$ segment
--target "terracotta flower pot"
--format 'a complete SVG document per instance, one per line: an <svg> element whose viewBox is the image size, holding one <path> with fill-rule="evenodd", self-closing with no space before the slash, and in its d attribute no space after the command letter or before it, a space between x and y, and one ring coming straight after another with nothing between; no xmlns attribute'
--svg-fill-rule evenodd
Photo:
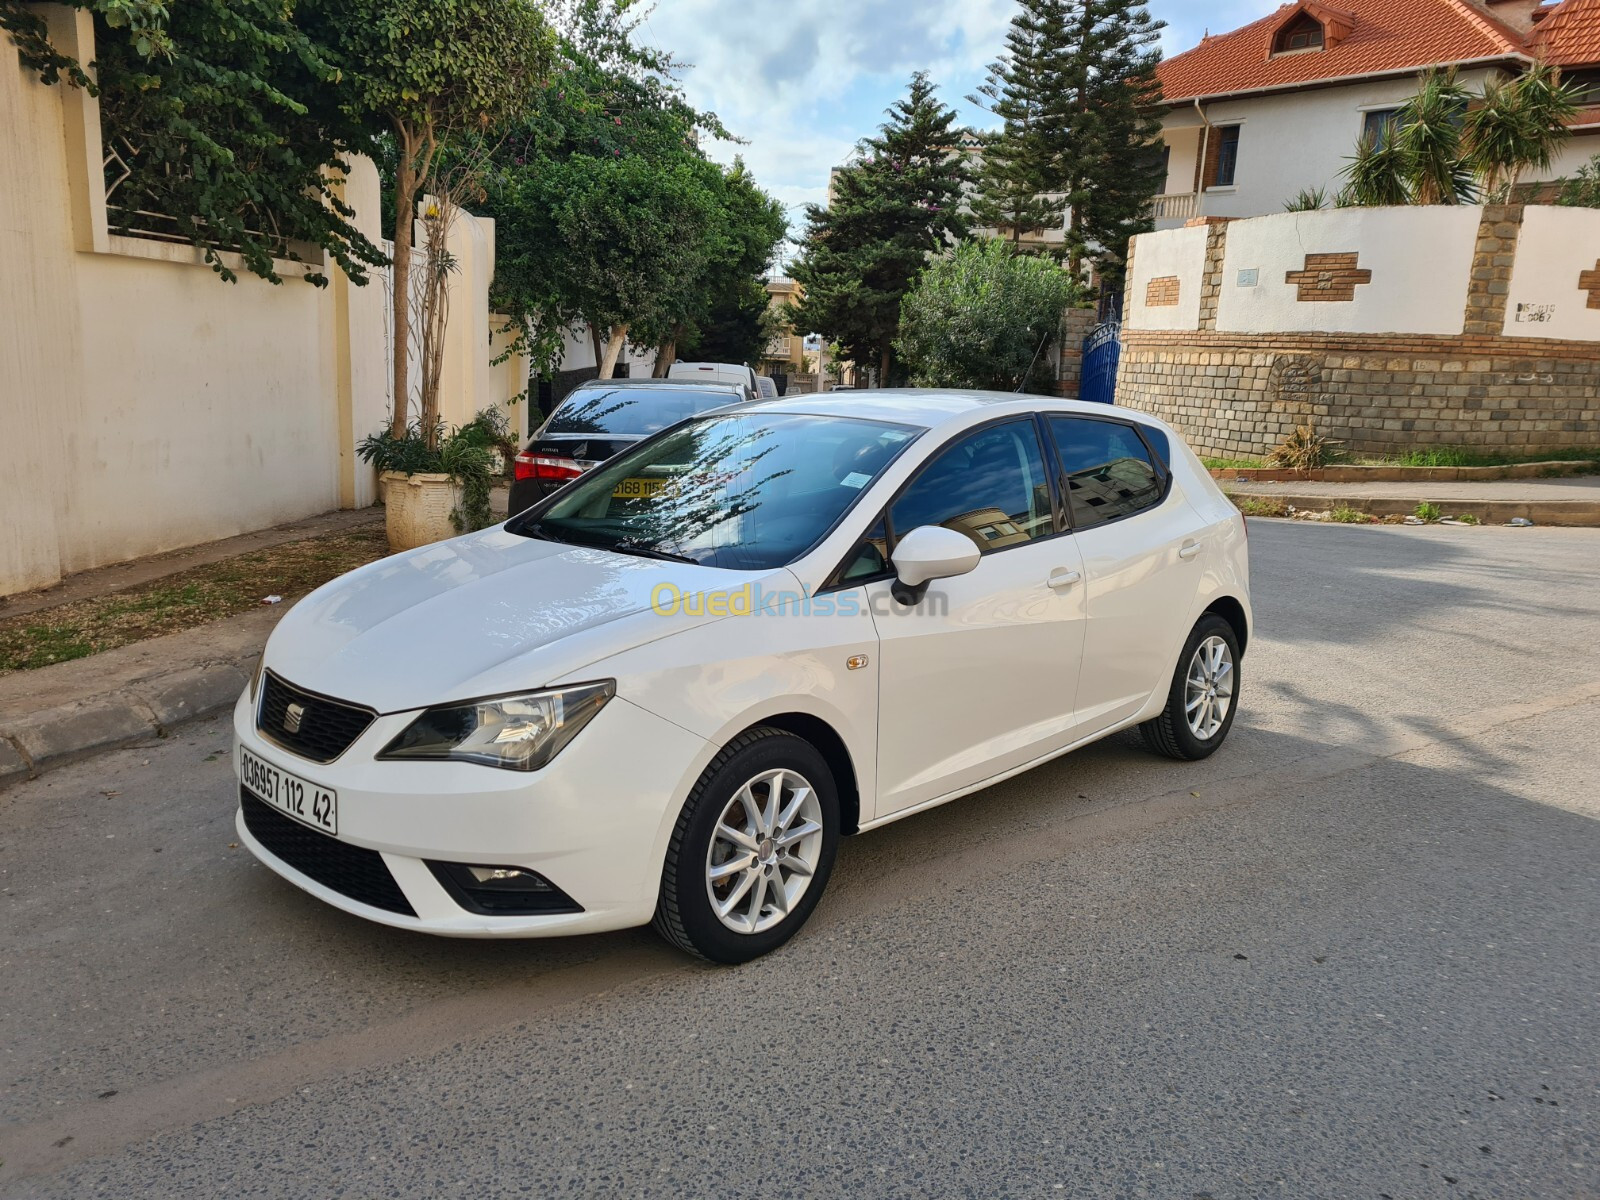
<svg viewBox="0 0 1600 1200"><path fill-rule="evenodd" d="M407 550L456 536L456 530L449 516L459 503L459 490L450 475L439 473L406 474L399 472L382 472L379 480L384 489L387 540L391 551Z"/></svg>

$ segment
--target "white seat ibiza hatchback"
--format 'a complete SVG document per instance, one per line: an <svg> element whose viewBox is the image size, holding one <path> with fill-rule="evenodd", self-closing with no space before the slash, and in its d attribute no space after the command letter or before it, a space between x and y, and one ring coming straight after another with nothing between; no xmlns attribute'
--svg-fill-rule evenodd
<svg viewBox="0 0 1600 1200"><path fill-rule="evenodd" d="M1102 406L1015 395L882 391L768 400L702 415L653 436L501 526L384 559L318 588L282 619L236 712L240 838L261 861L298 886L343 910L389 925L447 935L525 937L609 930L651 922L677 946L718 962L741 962L780 946L810 917L828 880L839 838L936 806L1132 725L1162 754L1196 760L1217 750L1233 723L1251 622L1245 523L1186 446L1155 418Z"/></svg>

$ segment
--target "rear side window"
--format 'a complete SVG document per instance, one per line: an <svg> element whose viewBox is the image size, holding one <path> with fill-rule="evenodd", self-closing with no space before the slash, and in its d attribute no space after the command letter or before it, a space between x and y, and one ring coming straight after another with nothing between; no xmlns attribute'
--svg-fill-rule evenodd
<svg viewBox="0 0 1600 1200"><path fill-rule="evenodd" d="M738 402L738 396L730 390L699 390L682 386L656 389L618 389L614 391L586 391L566 400L553 415L544 432L550 434L613 435L645 437L701 413Z"/></svg>
<svg viewBox="0 0 1600 1200"><path fill-rule="evenodd" d="M1074 527L1086 528L1136 513L1159 503L1164 490L1164 466L1153 459L1143 440L1133 428L1116 422L1051 415L1048 422L1060 457L1061 470Z"/></svg>
<svg viewBox="0 0 1600 1200"><path fill-rule="evenodd" d="M939 525L966 535L985 553L1054 534L1050 487L1033 420L1024 419L982 429L954 443L929 462L889 511L896 539L923 525Z"/></svg>

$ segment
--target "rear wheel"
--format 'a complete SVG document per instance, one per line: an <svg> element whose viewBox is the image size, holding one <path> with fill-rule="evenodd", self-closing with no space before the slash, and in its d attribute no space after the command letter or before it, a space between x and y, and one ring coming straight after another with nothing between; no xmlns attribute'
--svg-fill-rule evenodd
<svg viewBox="0 0 1600 1200"><path fill-rule="evenodd" d="M806 741L780 730L760 726L731 741L704 772L685 805L669 845L654 924L668 942L716 963L741 963L776 949L796 933L815 907L829 877L837 848L839 809L833 777L821 755Z"/></svg>
<svg viewBox="0 0 1600 1200"><path fill-rule="evenodd" d="M1149 748L1174 759L1194 761L1207 757L1218 749L1229 733L1237 708L1240 677L1238 639L1230 623L1215 614L1208 614L1199 621L1187 640L1177 666L1163 712L1139 727Z"/></svg>

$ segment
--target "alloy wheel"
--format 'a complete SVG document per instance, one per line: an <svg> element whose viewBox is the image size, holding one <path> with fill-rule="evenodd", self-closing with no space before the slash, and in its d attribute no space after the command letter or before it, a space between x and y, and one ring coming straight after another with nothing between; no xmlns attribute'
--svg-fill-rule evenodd
<svg viewBox="0 0 1600 1200"><path fill-rule="evenodd" d="M1187 670L1185 696L1185 716L1190 730L1197 739L1208 742L1225 724L1231 706L1234 689L1234 665L1232 652L1224 638L1213 635L1201 642L1191 659Z"/></svg>
<svg viewBox="0 0 1600 1200"><path fill-rule="evenodd" d="M737 789L717 820L706 858L706 884L712 907L722 925L745 934L764 932L784 920L809 888L819 863L823 842L822 810L811 783L795 771L781 768L762 772Z"/></svg>

